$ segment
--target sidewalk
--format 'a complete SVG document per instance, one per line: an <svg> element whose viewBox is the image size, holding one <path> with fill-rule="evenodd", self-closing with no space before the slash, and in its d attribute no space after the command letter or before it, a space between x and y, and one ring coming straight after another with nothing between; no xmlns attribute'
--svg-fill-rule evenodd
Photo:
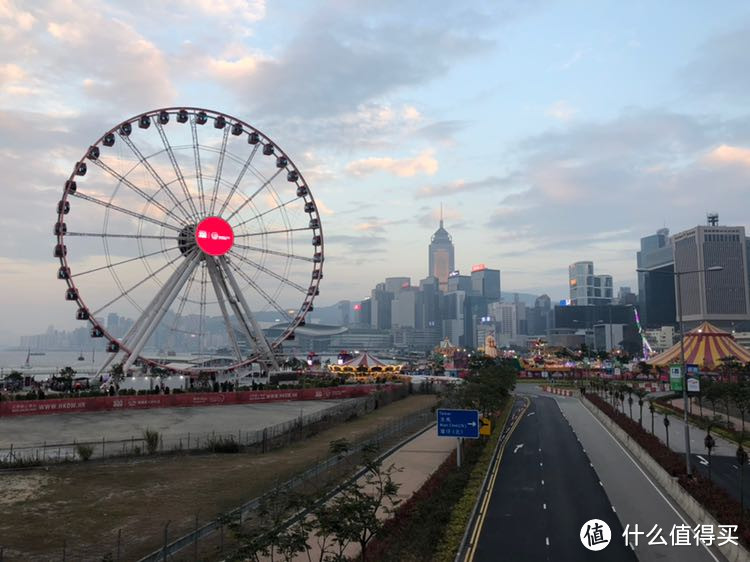
<svg viewBox="0 0 750 562"><path fill-rule="evenodd" d="M384 459L382 466L386 467L392 464L400 471L394 473L393 480L400 485L398 494L402 502L411 497L438 468L456 447L456 439L437 437L437 426L433 426L403 447ZM311 559L316 560L320 558L321 548L315 536L311 535L307 540L311 548L309 553L303 553L293 558L294 562L307 562ZM345 552L346 557L353 558L359 554L359 545L351 543Z"/></svg>
<svg viewBox="0 0 750 562"><path fill-rule="evenodd" d="M714 410L707 401L704 401L703 408L703 416L710 418L716 415L722 422L726 422L727 418L726 410L722 410L722 406L716 407L716 412L714 415ZM730 415L729 420L736 431L740 431L743 425L740 417ZM696 416L700 415L700 408L696 399L693 398L688 411ZM682 398L677 398L670 401L670 404L682 412L684 402ZM746 432L750 427L750 413L746 412L745 425Z"/></svg>
<svg viewBox="0 0 750 562"><path fill-rule="evenodd" d="M682 399L676 399L676 406L680 408L680 416L669 415L669 448L678 453L685 453L684 423L682 416ZM689 425L690 431L690 448L692 453L703 455L708 454L703 441L707 431L697 427L692 421ZM715 443L715 447L712 451L712 455L734 457L738 445L712 432ZM654 433L663 443L667 442L666 431L663 421L665 416L655 411L654 418ZM643 411L643 427L646 431L651 432L651 414L648 408L648 403L644 400ZM638 423L639 417L639 408L635 396L632 411L632 419ZM624 407L625 416L629 416L630 411L626 396ZM621 411L622 407L619 403L617 410ZM704 414L706 409L704 406Z"/></svg>

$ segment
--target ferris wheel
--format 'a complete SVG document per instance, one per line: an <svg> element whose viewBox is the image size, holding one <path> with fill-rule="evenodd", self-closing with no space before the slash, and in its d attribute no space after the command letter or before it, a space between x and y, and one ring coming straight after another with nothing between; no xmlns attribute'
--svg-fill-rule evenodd
<svg viewBox="0 0 750 562"><path fill-rule="evenodd" d="M258 361L278 369L276 356L283 342L294 337L294 328L304 324L322 280L323 234L317 205L301 173L288 155L258 129L236 118L210 110L178 107L149 111L117 124L94 142L74 165L57 206L54 255L60 262L57 277L66 282L65 299L77 305L76 319L88 322L92 338L105 338L110 356L100 372L118 357L126 374L136 361L145 367L166 365L160 355L173 355L174 348L204 358L203 363L215 370L232 371ZM273 322L275 337L265 337L260 322ZM168 370L191 372L193 365L169 365Z"/></svg>

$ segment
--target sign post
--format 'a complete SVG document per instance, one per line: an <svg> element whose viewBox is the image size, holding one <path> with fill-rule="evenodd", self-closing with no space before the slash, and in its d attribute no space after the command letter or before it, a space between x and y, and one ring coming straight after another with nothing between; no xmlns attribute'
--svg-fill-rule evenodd
<svg viewBox="0 0 750 562"><path fill-rule="evenodd" d="M480 429L479 412L475 410L446 409L437 409L437 422L438 436L445 437L453 437L457 438L457 466L461 467L461 442L462 438L478 439Z"/></svg>

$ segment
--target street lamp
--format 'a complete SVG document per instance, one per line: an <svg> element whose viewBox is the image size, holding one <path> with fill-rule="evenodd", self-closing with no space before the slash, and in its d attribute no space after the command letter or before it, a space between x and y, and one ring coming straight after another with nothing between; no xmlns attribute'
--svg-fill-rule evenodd
<svg viewBox="0 0 750 562"><path fill-rule="evenodd" d="M684 348L684 336L683 315L681 297L681 276L688 274L723 271L723 266L712 266L707 268L699 270L666 272L662 271L650 271L646 269L636 269L637 272L667 274L676 277L677 283L677 310L680 333L680 362L683 400L685 452L687 475L692 477L692 473L688 414L687 374L686 370Z"/></svg>

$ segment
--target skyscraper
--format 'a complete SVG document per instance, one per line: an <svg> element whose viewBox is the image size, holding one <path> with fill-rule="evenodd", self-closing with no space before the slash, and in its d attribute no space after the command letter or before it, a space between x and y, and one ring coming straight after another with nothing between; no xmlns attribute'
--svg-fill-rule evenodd
<svg viewBox="0 0 750 562"><path fill-rule="evenodd" d="M569 277L570 297L571 305L578 305L582 306L589 305L604 305L611 304L613 299L613 290L612 277L609 275L594 275L594 267L593 262L589 261L575 262L569 266Z"/></svg>
<svg viewBox="0 0 750 562"><path fill-rule="evenodd" d="M439 227L435 232L432 237L428 252L428 276L433 276L438 279L440 290L445 292L447 288L449 274L455 269L454 248L451 237L444 228L441 205L441 215Z"/></svg>
<svg viewBox="0 0 750 562"><path fill-rule="evenodd" d="M681 273L681 307L685 322L692 324L704 321L710 321L729 328L732 323L750 320L750 293L748 285L747 243L744 227L730 227L711 224L706 226L700 226L674 235L674 262L675 272ZM712 267L721 267L721 271L701 271L697 273L685 273L690 271L703 270Z"/></svg>
<svg viewBox="0 0 750 562"><path fill-rule="evenodd" d="M672 242L667 228L662 228L652 235L640 239L640 249L637 253L637 268L645 271L638 271L638 301L642 324L647 327L656 328L667 325L674 325L676 316L675 300L675 284L673 275L674 269L674 254Z"/></svg>

